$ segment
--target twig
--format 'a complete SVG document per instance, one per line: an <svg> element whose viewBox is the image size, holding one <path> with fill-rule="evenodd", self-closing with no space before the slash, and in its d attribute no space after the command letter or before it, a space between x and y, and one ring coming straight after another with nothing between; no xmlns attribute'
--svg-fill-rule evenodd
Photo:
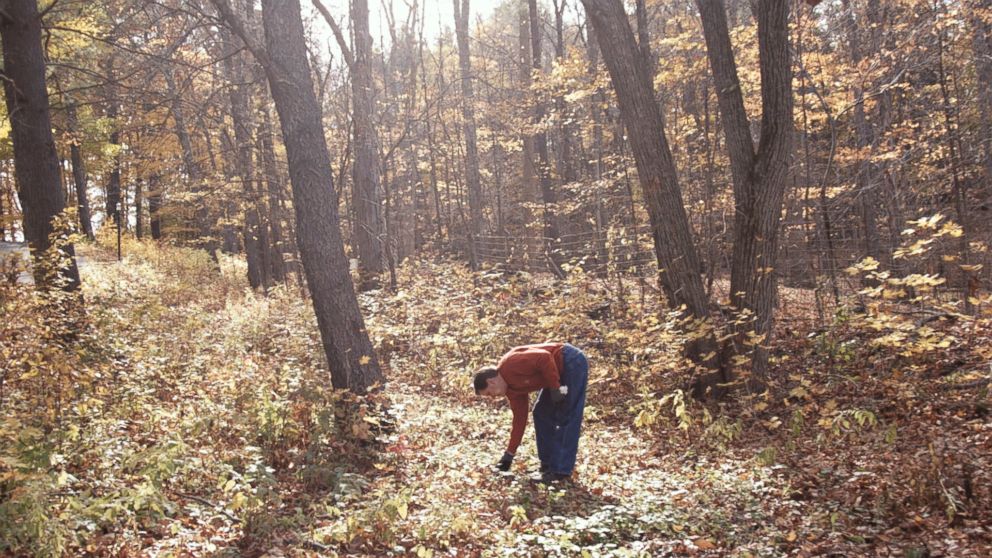
<svg viewBox="0 0 992 558"><path fill-rule="evenodd" d="M194 495L176 492L175 494L181 498L187 499L215 509L217 511L235 523L243 523L242 519L232 514L219 505L211 502L203 498Z"/></svg>
<svg viewBox="0 0 992 558"><path fill-rule="evenodd" d="M964 390L984 386L992 382L992 378L982 378L975 380L954 384L947 385L943 386L945 390Z"/></svg>

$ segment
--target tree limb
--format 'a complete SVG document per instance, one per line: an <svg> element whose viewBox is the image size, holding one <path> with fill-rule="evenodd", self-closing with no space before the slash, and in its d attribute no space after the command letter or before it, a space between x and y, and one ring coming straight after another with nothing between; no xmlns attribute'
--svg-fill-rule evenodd
<svg viewBox="0 0 992 558"><path fill-rule="evenodd" d="M354 64L354 56L347 44L340 28L335 20L321 0L312 0L314 5L324 18L331 28L342 52L346 63L350 71Z"/></svg>
<svg viewBox="0 0 992 558"><path fill-rule="evenodd" d="M244 24L240 17L234 13L228 0L210 0L217 10L221 18L233 32L237 35L259 63L270 74L275 73L275 67L271 61L263 45L257 42L257 40L248 33Z"/></svg>

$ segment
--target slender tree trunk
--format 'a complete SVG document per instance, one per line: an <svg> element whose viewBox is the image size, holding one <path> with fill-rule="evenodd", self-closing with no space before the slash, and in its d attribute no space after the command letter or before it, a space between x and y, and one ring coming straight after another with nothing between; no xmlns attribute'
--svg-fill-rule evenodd
<svg viewBox="0 0 992 558"><path fill-rule="evenodd" d="M351 0L351 14L354 36L354 61L351 71L353 98L354 147L355 153L353 175L353 200L356 210L356 239L362 289L374 286L374 277L383 271L383 248L382 243L383 227L381 210L382 187L378 159L377 136L373 121L375 91L372 76L372 39L369 29L369 13L367 0Z"/></svg>
<svg viewBox="0 0 992 558"><path fill-rule="evenodd" d="M67 110L68 131L71 136L70 145L70 156L72 171L76 192L78 215L81 231L91 240L95 239L91 220L87 188L88 182L80 145L77 110L75 103L68 103Z"/></svg>
<svg viewBox="0 0 992 558"><path fill-rule="evenodd" d="M157 241L162 239L162 224L161 219L162 197L162 188L161 175L157 172L151 172L148 177L148 184L147 195L149 219L149 230L152 239Z"/></svg>
<svg viewBox="0 0 992 558"><path fill-rule="evenodd" d="M320 108L317 102L307 55L303 24L298 0L263 0L262 5L265 48L258 44L245 32L225 0L212 0L226 21L249 46L256 58L264 67L279 116L286 148L296 221L296 237L334 387L345 388L361 393L383 379L358 303L343 246L330 157L324 138Z"/></svg>
<svg viewBox="0 0 992 558"><path fill-rule="evenodd" d="M3 84L14 152L15 173L23 212L23 231L34 259L33 270L36 284L47 288L55 286L67 291L76 291L81 287L73 246L69 243L58 244L63 256L56 261L44 254L52 247L55 222L65 208L65 200L60 178L59 164L52 132L48 95L45 78L45 63L41 34L41 21L35 0L8 0L0 13L0 37L3 53Z"/></svg>
<svg viewBox="0 0 992 558"><path fill-rule="evenodd" d="M482 226L482 195L474 104L475 100L472 79L468 25L470 10L469 0L462 0L459 7L459 0L453 0L461 82L463 131L465 140L465 159L470 219L468 232L470 261L473 270L478 268L475 242Z"/></svg>
<svg viewBox="0 0 992 558"><path fill-rule="evenodd" d="M121 228L121 166L119 148L114 157L113 164L106 186L105 211L109 221L119 229ZM114 60L112 56L106 61L105 68L108 82L106 117L110 121L111 129L109 140L110 145L120 147L120 125L117 121L119 110L119 102L116 91L114 69Z"/></svg>
<svg viewBox="0 0 992 558"><path fill-rule="evenodd" d="M283 188L282 178L277 165L273 139L274 135L269 106L264 106L262 112L262 126L259 132L259 149L262 162L268 199L269 248L271 267L271 275L274 281L285 282L287 276L286 265L284 259L284 235L282 227L282 222L284 213L282 196Z"/></svg>
<svg viewBox="0 0 992 558"><path fill-rule="evenodd" d="M949 77L944 63L945 51L944 32L942 28L937 27L938 67L938 75L942 101L945 132L948 150L946 165L951 174L955 210L958 223L962 229L962 233L958 238L958 246L963 273L962 290L965 312L969 314L974 313L974 305L971 300L977 293L977 280L970 269L971 259L969 244L971 236L971 227L967 212L967 195L965 182L959 177L959 161L960 144L955 132L958 128L955 111L948 89ZM935 13L939 9L935 2Z"/></svg>
<svg viewBox="0 0 992 558"><path fill-rule="evenodd" d="M538 165L537 169L540 182L544 221L544 236L553 272L560 277L564 276L561 266L561 256L557 248L560 238L557 214L557 196L553 186L547 133L544 129L544 121L547 110L543 97L539 93L535 100L533 120L538 129L534 136L534 141L538 157ZM535 74L542 73L542 26L536 0L528 0L528 7L530 28L531 60Z"/></svg>
<svg viewBox="0 0 992 558"><path fill-rule="evenodd" d="M253 123L250 115L251 95L243 56L238 53L228 30L222 30L222 42L227 55L224 59L224 71L230 84L229 91L230 112L234 129L233 164L242 185L244 214L242 233L247 263L249 284L254 289L268 289L271 285L271 279L265 262L264 251L268 249L267 234L263 234L258 210L259 195L256 191L252 151L253 141L252 137Z"/></svg>
<svg viewBox="0 0 992 558"><path fill-rule="evenodd" d="M144 185L142 179L139 177L135 177L134 183L135 187L134 204L133 210L135 215L135 237L139 240L143 239L144 235L144 218L142 208L144 201Z"/></svg>
<svg viewBox="0 0 992 558"><path fill-rule="evenodd" d="M179 90L171 67L166 65L162 70L169 97L171 115L175 126L175 132L180 145L181 156L188 183L191 191L197 195L193 219L197 231L199 244L207 250L213 260L217 262L217 242L212 237L212 229L209 218L208 200L203 189L203 173L200 165L193 151L192 142Z"/></svg>
<svg viewBox="0 0 992 558"><path fill-rule="evenodd" d="M877 262L881 257L877 226L877 209L878 202L875 185L873 179L877 173L871 162L863 159L865 149L873 143L872 134L872 126L866 117L864 104L865 98L863 87L857 86L854 93L853 123L855 130L855 144L859 153L855 166L855 172L858 195L859 195L864 229L863 250L865 255L874 258ZM843 0L848 43L852 66L858 67L863 59L859 30L854 17L854 9L851 4L851 0Z"/></svg>
<svg viewBox="0 0 992 558"><path fill-rule="evenodd" d="M972 42L976 75L978 85L977 92L980 115L980 128L982 140L983 165L985 174L986 183L992 183L992 85L992 28L992 0L971 0L970 15L973 35Z"/></svg>

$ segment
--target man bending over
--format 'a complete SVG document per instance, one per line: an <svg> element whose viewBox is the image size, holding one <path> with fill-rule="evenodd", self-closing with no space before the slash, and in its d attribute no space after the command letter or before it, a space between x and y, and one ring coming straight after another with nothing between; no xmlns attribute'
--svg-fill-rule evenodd
<svg viewBox="0 0 992 558"><path fill-rule="evenodd" d="M575 465L584 407L588 373L588 363L584 353L572 345L563 343L546 343L514 347L501 358L496 366L483 367L476 372L474 382L475 394L496 397L507 396L512 413L512 427L508 448L496 466L503 471L509 470L526 428L530 392L541 391L533 410L534 426L542 483L549 483L571 478Z"/></svg>

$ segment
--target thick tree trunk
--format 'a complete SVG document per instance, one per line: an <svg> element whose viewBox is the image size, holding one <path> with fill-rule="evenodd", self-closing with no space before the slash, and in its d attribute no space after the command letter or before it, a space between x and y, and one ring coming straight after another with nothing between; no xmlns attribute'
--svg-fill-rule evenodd
<svg viewBox="0 0 992 558"><path fill-rule="evenodd" d="M34 259L33 271L37 285L47 287L56 286L68 291L79 290L80 281L72 243L62 243L63 256L55 261L45 254L52 246L52 234L55 230L55 221L66 207L60 176L59 165L52 130L45 76L45 64L41 35L41 22L35 0L11 0L4 3L0 16L0 39L2 43L4 65L2 72L4 90L13 146L15 172L23 214L23 231Z"/></svg>
<svg viewBox="0 0 992 558"><path fill-rule="evenodd" d="M353 98L353 124L355 153L353 175L353 199L356 215L356 240L362 288L374 286L374 277L383 271L383 248L382 243L383 227L381 211L382 187L378 159L377 136L373 121L374 103L374 85L372 77L372 39L369 29L369 13L367 0L351 0L351 15L354 34L354 61L351 70Z"/></svg>
<svg viewBox="0 0 992 558"><path fill-rule="evenodd" d="M239 24L226 0L212 0L225 19L249 45L256 58L263 64L279 117L286 149L296 217L296 237L334 387L345 388L361 393L383 379L357 300L342 242L338 209L330 158L324 138L321 119L307 56L304 31L298 0L263 0L262 6L266 48L254 43Z"/></svg>
<svg viewBox="0 0 992 558"><path fill-rule="evenodd" d="M977 89L978 103L981 117L980 128L982 135L982 151L986 183L992 183L992 85L992 28L992 0L971 0L970 16L973 30L972 42L977 83L982 84Z"/></svg>
<svg viewBox="0 0 992 558"><path fill-rule="evenodd" d="M752 372L760 379L767 371L767 348L772 332L776 291L776 261L779 229L791 146L792 110L791 62L789 52L788 19L788 0L759 0L755 12L758 28L762 102L761 136L756 150L752 141L730 40L723 0L697 0L701 16L710 64L716 86L734 183L735 217L734 244L731 266L731 303L738 314L739 346L750 345L753 351Z"/></svg>
<svg viewBox="0 0 992 558"><path fill-rule="evenodd" d="M706 330L708 308L698 259L692 239L690 226L683 202L673 158L665 135L663 116L654 96L651 78L645 68L626 13L620 0L583 0L616 92L621 115L626 126L652 226L656 256L661 270L660 281L670 308L684 310L687 329L698 329L688 350L690 357L711 367L715 366L713 360L716 346L712 333ZM726 380L724 371L715 375L718 381Z"/></svg>
<svg viewBox="0 0 992 558"><path fill-rule="evenodd" d="M69 103L67 107L67 117L69 132L71 136L70 151L70 158L77 199L78 215L81 230L89 240L95 239L91 220L87 187L88 182L80 145L77 110L75 103Z"/></svg>
<svg viewBox="0 0 992 558"><path fill-rule="evenodd" d="M461 0L461 7L458 0L453 0L461 79L463 132L465 140L465 159L470 219L469 228L469 244L470 262L473 269L478 267L475 245L476 237L480 233L482 222L482 197L474 103L474 91L472 81L468 23L470 9L469 0Z"/></svg>

